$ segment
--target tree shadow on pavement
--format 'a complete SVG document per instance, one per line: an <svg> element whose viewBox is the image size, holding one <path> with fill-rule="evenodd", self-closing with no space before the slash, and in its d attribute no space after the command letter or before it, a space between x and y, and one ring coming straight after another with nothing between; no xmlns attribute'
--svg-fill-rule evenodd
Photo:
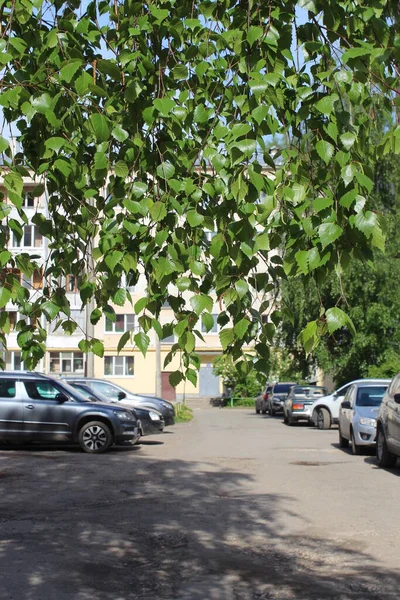
<svg viewBox="0 0 400 600"><path fill-rule="evenodd" d="M293 534L287 525L287 519L298 519L294 496L255 492L253 475L220 465L184 460L165 460L146 456L145 451L134 447L129 451L113 451L103 455L90 456L75 452L53 451L54 460L40 460L41 451L0 452L1 527L0 532L0 600L20 599L31 600L249 600L396 599L400 586L400 574L382 567L358 547L314 536Z"/></svg>

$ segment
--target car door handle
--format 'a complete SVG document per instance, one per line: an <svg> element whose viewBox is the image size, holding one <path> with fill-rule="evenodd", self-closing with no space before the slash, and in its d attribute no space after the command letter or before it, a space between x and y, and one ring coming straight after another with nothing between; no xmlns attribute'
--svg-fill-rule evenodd
<svg viewBox="0 0 400 600"><path fill-rule="evenodd" d="M29 409L34 409L34 405L30 404L31 405L26 405L26 408Z"/></svg>

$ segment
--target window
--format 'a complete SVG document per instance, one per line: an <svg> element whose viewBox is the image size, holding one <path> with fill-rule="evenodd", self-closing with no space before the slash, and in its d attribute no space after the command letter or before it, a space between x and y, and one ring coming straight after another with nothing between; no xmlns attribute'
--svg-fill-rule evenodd
<svg viewBox="0 0 400 600"><path fill-rule="evenodd" d="M217 314L213 314L211 315L207 315L206 319L204 321L204 317L202 317L201 328L201 332L204 333L217 333L218 331L218 326L217 319L218 315ZM206 326L206 323L209 319L209 317L212 317L214 323L213 324L212 328L208 330Z"/></svg>
<svg viewBox="0 0 400 600"><path fill-rule="evenodd" d="M73 373L80 374L84 374L84 360L83 353L77 352L50 352L50 373L65 374Z"/></svg>
<svg viewBox="0 0 400 600"><path fill-rule="evenodd" d="M5 362L5 370L23 370L24 368L23 363L21 359L21 352L7 351L3 353L3 358Z"/></svg>
<svg viewBox="0 0 400 600"><path fill-rule="evenodd" d="M134 376L134 356L106 356L104 359L104 374L107 376Z"/></svg>
<svg viewBox="0 0 400 600"><path fill-rule="evenodd" d="M44 400L54 400L61 391L51 383L45 381L41 382L31 381L25 381L24 383L26 391L28 395L31 399Z"/></svg>
<svg viewBox="0 0 400 600"><path fill-rule="evenodd" d="M32 281L32 285L33 289L42 289L43 287L43 269L38 270L37 269L33 272Z"/></svg>
<svg viewBox="0 0 400 600"><path fill-rule="evenodd" d="M116 315L116 319L113 323L107 316L105 323L105 332L112 333L124 333L125 331L134 329L135 323L135 314L119 314L121 315Z"/></svg>
<svg viewBox="0 0 400 600"><path fill-rule="evenodd" d="M382 386L378 386L360 387L357 392L356 405L363 407L376 407L380 406L383 397L386 391L387 386L383 385Z"/></svg>
<svg viewBox="0 0 400 600"><path fill-rule="evenodd" d="M0 379L0 397L3 398L14 398L16 395L16 383L14 380L4 379Z"/></svg>
<svg viewBox="0 0 400 600"><path fill-rule="evenodd" d="M23 207L26 208L33 208L35 205L35 199L31 192L27 192L24 194L23 201Z"/></svg>
<svg viewBox="0 0 400 600"><path fill-rule="evenodd" d="M71 274L70 274L65 277L61 277L60 283L60 287L64 287L65 288L67 293L78 293L81 282L81 278Z"/></svg>
<svg viewBox="0 0 400 600"><path fill-rule="evenodd" d="M18 239L15 233L16 232L12 232L11 241L11 246L17 248L22 247L33 247L38 248L43 246L43 237L40 233L37 227L33 225L26 225L23 229L22 239Z"/></svg>
<svg viewBox="0 0 400 600"><path fill-rule="evenodd" d="M172 334L160 340L160 343L163 344L173 344L175 341L175 336Z"/></svg>

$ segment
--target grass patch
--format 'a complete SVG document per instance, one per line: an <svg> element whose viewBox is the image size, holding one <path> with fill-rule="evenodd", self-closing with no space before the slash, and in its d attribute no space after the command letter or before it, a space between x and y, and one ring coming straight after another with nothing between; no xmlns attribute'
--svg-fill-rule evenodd
<svg viewBox="0 0 400 600"><path fill-rule="evenodd" d="M178 423L182 423L191 421L193 418L193 412L190 408L185 405L181 404L177 404L175 407L175 422Z"/></svg>

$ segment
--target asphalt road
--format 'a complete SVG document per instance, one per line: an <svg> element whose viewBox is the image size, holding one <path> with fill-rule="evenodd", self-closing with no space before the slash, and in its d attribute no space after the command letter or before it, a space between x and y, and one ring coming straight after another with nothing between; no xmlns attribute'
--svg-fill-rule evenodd
<svg viewBox="0 0 400 600"><path fill-rule="evenodd" d="M288 427L280 419L258 416L251 410L210 409L196 411L193 423L167 428L166 434L150 438L137 448L115 448L105 455L88 456L76 449L30 448L0 448L0 600L243 600L351 600L397 600L400 588L398 527L400 470L377 470L373 455L355 457L337 447L337 430L319 431L304 426Z"/></svg>

